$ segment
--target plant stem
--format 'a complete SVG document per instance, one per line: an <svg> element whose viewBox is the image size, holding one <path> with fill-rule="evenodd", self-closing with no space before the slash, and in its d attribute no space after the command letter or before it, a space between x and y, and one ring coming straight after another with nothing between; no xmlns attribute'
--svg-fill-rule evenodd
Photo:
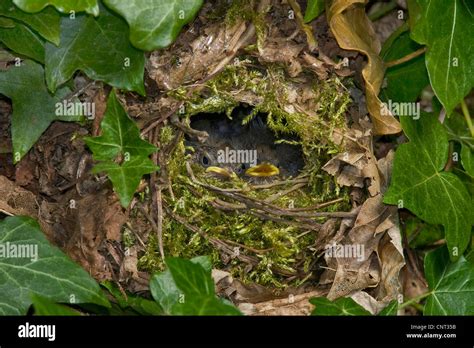
<svg viewBox="0 0 474 348"><path fill-rule="evenodd" d="M418 309L419 309L421 305L418 302L427 297L432 294L431 293L430 291L419 296L413 298L407 301L400 305L399 305L398 309L400 309L404 308L408 306L412 306Z"/></svg>
<svg viewBox="0 0 474 348"><path fill-rule="evenodd" d="M295 14L297 22L297 23L300 28L306 35L308 44L310 51L313 51L318 45L316 38L314 36L312 29L310 25L304 23L304 19L301 10L300 6L296 0L288 0L288 2L293 10Z"/></svg>
<svg viewBox="0 0 474 348"><path fill-rule="evenodd" d="M399 59L391 61L385 63L385 65L387 68L402 64L411 60L425 53L426 51L426 47L423 47Z"/></svg>
<svg viewBox="0 0 474 348"><path fill-rule="evenodd" d="M461 107L468 126L472 137L474 137L474 126L467 106L464 99L461 102Z"/></svg>
<svg viewBox="0 0 474 348"><path fill-rule="evenodd" d="M368 16L371 21L375 21L379 19L396 8L398 6L395 0L390 1L392 2L386 4L386 5L381 6L381 8Z"/></svg>

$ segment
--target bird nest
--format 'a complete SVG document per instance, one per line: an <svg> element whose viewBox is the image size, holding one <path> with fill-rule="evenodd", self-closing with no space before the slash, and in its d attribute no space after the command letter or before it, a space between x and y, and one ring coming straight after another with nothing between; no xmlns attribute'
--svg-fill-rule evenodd
<svg viewBox="0 0 474 348"><path fill-rule="evenodd" d="M139 268L153 272L163 267L160 254L190 258L200 255L210 255L216 268L223 269L242 280L279 287L302 284L319 276L324 260L322 256L325 247L337 232L341 219L356 216L357 210L352 212L348 188L339 186L334 178L321 168L332 158L345 151L345 138L347 131L347 111L351 103L348 87L352 82L335 71L342 67L328 60L316 69L314 58L302 51L308 50L305 36L296 28L289 28L300 34L293 44L279 36L273 29L258 27L262 20L253 14L249 21L230 19L224 23L210 22L206 28L197 28L190 48L178 42L161 55L151 57L151 74L166 94L159 96L156 109L165 116L147 128L156 130L155 138L160 147L158 159L161 169L158 179L159 211L161 217L158 236L150 237L145 255L139 260ZM264 175L264 179L255 180L245 175L216 176L195 159L196 146L206 143L213 134L192 127L194 121L205 115L221 120L231 118L243 105L250 111L241 121L243 129L257 117L264 120L264 127L274 135L275 142L297 147L303 164L296 175ZM249 39L248 30L254 33L254 40ZM228 53L219 56L220 49ZM219 44L233 47L218 47Z"/></svg>

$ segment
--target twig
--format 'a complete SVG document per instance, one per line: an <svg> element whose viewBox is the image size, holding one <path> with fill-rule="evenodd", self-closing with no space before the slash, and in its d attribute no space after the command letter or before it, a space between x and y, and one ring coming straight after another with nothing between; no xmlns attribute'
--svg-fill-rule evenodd
<svg viewBox="0 0 474 348"><path fill-rule="evenodd" d="M423 47L401 58L391 61L384 63L387 68L402 64L407 62L425 53L426 51L426 47Z"/></svg>
<svg viewBox="0 0 474 348"><path fill-rule="evenodd" d="M314 51L317 47L317 41L314 36L311 26L305 24L301 9L297 1L295 0L288 0L288 2L295 13L296 19L297 19L297 23L300 28L305 34L307 38L308 46L308 47L310 51Z"/></svg>
<svg viewBox="0 0 474 348"><path fill-rule="evenodd" d="M160 254L160 256L161 254L163 261L165 256L164 252L163 243L163 234L162 236L163 228L163 219L162 198L162 189L158 186L157 193L157 235Z"/></svg>
<svg viewBox="0 0 474 348"><path fill-rule="evenodd" d="M146 210L140 202L138 205L139 209L147 220L149 221L156 234L159 235L160 233L157 224ZM160 254L163 260L164 260L164 254L162 245L158 248L160 248Z"/></svg>
<svg viewBox="0 0 474 348"><path fill-rule="evenodd" d="M297 177L297 178L285 180L277 181L272 182L272 183L258 185L254 185L253 184L252 189L265 189L272 188L276 186L284 185L292 183L296 184L299 183L308 183L309 179L306 177Z"/></svg>
<svg viewBox="0 0 474 348"><path fill-rule="evenodd" d="M470 114L467 106L464 99L462 99L461 104L461 106L465 119L470 131L472 137L474 137L474 128Z"/></svg>
<svg viewBox="0 0 474 348"><path fill-rule="evenodd" d="M306 183L299 183L286 190L281 191L274 194L265 199L265 202L270 203L292 192L300 189L305 186L306 186Z"/></svg>
<svg viewBox="0 0 474 348"><path fill-rule="evenodd" d="M385 4L383 4L379 10L368 15L368 16L371 21L375 21L386 15L388 13L395 9L398 6L395 0L393 0L389 3Z"/></svg>
<svg viewBox="0 0 474 348"><path fill-rule="evenodd" d="M295 211L312 211L316 210L344 201L344 198L338 198L327 202L321 203L314 206L305 207L297 208L293 208L290 210Z"/></svg>
<svg viewBox="0 0 474 348"><path fill-rule="evenodd" d="M208 241L217 248L221 250L227 254L237 258L242 261L256 266L259 262L257 258L246 255L240 254L235 253L233 249L231 248L225 243L219 239L208 236L208 234L203 231L198 227L190 224L186 221L186 219L172 212L167 205L163 205L166 212L170 217L189 230L193 232L198 234Z"/></svg>
<svg viewBox="0 0 474 348"><path fill-rule="evenodd" d="M192 137L197 139L200 143L204 143L207 139L209 136L208 132L196 130L190 127L190 126L179 121L179 119L176 114L173 114L170 118L170 122L175 126L185 133Z"/></svg>

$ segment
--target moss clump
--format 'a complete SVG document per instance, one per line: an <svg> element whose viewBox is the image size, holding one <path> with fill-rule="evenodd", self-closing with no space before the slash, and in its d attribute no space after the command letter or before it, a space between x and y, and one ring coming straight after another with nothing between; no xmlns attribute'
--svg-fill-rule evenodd
<svg viewBox="0 0 474 348"><path fill-rule="evenodd" d="M295 136L294 144L302 147L305 165L302 175L308 178L308 185L276 199L271 204L284 208L312 206L324 201L342 198L338 203L325 207L322 211L349 210L349 197L345 189L338 187L333 178L320 169L335 153L342 151L341 145L332 140L335 132L345 132L344 114L350 101L350 96L336 76L323 82L312 78L294 81L287 77L283 68L277 65L267 65L265 70L253 67L258 63L248 58L237 61L207 83L200 93L189 96L184 86L169 93L176 98L185 102L185 112L182 116L188 123L190 118L199 113L217 113L231 115L233 109L243 103L253 106L253 112L245 121L260 113L268 114L267 123L278 137L290 134ZM280 287L287 286L286 277L294 275L290 284L300 284L312 276L310 267L318 257L311 250L318 235L313 231L309 232L297 225L262 219L250 210L222 211L213 206L218 199L232 203L237 203L229 200L193 181L187 171L185 163L190 157L182 140L174 150L166 164L171 182L173 194L163 191L165 205L188 224L185 226L166 214L163 227L163 240L166 255L190 258L200 255L211 255L215 267L227 270L242 280ZM278 192L291 188L295 184L289 181L283 185L265 189L255 189L247 182L237 177L225 182L206 176L202 167L192 164L195 176L200 182L222 188L238 188L246 196L256 200L263 201ZM155 238L150 238L147 251L140 261L140 268L153 272L163 268ZM252 256L256 262L252 267L234 255L224 255L208 239L215 238L235 249L237 253ZM173 139L173 128L162 128L161 137L168 139ZM300 95L307 95L307 100L299 100ZM189 226L199 229L200 233L191 230ZM324 222L324 218L318 218L314 222Z"/></svg>

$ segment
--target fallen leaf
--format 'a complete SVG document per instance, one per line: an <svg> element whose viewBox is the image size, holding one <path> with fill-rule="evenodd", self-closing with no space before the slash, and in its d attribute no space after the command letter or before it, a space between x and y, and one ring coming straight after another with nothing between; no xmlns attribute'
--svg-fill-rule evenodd
<svg viewBox="0 0 474 348"><path fill-rule="evenodd" d="M379 56L380 48L380 44L375 34L370 21L366 15L364 7L365 0L333 0L328 8L327 15L330 27L339 44L343 49L359 51L367 56L368 60L367 64L363 70L362 75L366 84L366 95L367 107L374 124L374 130L376 134L392 134L399 133L401 129L399 122L390 114L382 115L383 105L381 101L378 97L383 80L384 74L384 66L383 62Z"/></svg>

